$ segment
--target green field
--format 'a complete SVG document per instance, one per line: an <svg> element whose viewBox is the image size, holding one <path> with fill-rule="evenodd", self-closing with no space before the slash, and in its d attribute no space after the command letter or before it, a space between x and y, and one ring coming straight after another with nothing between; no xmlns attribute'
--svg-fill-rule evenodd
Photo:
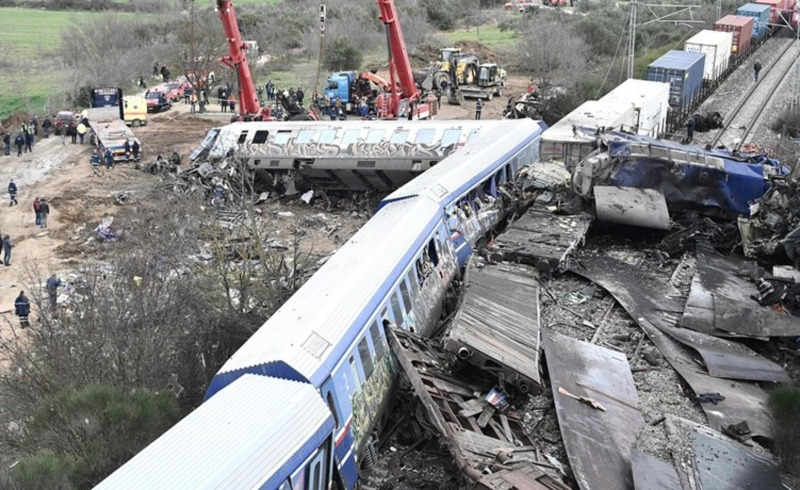
<svg viewBox="0 0 800 490"><path fill-rule="evenodd" d="M458 30L446 33L445 36L449 41L454 43L460 41L473 41L478 42L491 49L506 49L512 47L516 41L516 34L512 31L502 31L496 26L482 26L479 28L472 28L468 30Z"/></svg>

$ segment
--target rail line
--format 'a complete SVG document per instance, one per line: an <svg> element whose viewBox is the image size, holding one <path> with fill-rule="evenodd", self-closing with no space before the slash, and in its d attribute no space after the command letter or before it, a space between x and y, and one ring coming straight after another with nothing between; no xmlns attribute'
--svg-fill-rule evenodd
<svg viewBox="0 0 800 490"><path fill-rule="evenodd" d="M790 41L778 56L761 73L761 81L753 84L742 97L734 109L728 117L724 127L719 129L710 142L711 146L717 146L724 136L728 136L739 139L740 143L745 143L757 125L765 108L769 105L773 95L780 86L793 67L800 53L800 42Z"/></svg>

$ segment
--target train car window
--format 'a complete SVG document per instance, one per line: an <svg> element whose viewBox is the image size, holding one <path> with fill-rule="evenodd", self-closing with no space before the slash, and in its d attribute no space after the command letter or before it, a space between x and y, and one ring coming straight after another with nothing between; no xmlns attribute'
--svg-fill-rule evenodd
<svg viewBox="0 0 800 490"><path fill-rule="evenodd" d="M320 135L318 140L320 144L321 143L329 144L334 142L336 134L336 130L329 129L327 130L323 130Z"/></svg>
<svg viewBox="0 0 800 490"><path fill-rule="evenodd" d="M299 144L305 144L311 142L312 139L315 132L315 130L300 130L296 138L295 142Z"/></svg>
<svg viewBox="0 0 800 490"><path fill-rule="evenodd" d="M340 425L339 419L332 393L329 391L326 396L326 400L329 406L329 410L330 410L333 416L335 424L335 428L338 429Z"/></svg>
<svg viewBox="0 0 800 490"><path fill-rule="evenodd" d="M479 132L479 129L473 129L470 133L467 139L468 142L472 141L474 139L478 136Z"/></svg>
<svg viewBox="0 0 800 490"><path fill-rule="evenodd" d="M503 176L504 178L504 174L502 169L495 174L494 178L498 185L504 183Z"/></svg>
<svg viewBox="0 0 800 490"><path fill-rule="evenodd" d="M381 313L381 317L383 321L387 321L392 324L392 319L389 311L388 306L384 306Z"/></svg>
<svg viewBox="0 0 800 490"><path fill-rule="evenodd" d="M365 142L368 144L375 144L380 143L383 136L386 130L380 129L376 129L374 130L370 130L367 135Z"/></svg>
<svg viewBox="0 0 800 490"><path fill-rule="evenodd" d="M260 130L255 132L252 143L255 144L262 144L266 142L268 138L269 134L269 131L265 130Z"/></svg>
<svg viewBox="0 0 800 490"><path fill-rule="evenodd" d="M369 349L366 336L365 338L364 336L358 344L358 349L359 355L364 371L364 378L368 380L374 370L373 360Z"/></svg>
<svg viewBox="0 0 800 490"><path fill-rule="evenodd" d="M357 367L355 361L355 356L351 355L348 361L353 375L354 381L354 392L358 392L360 389L360 387L364 380L360 375Z"/></svg>
<svg viewBox="0 0 800 490"><path fill-rule="evenodd" d="M291 136L291 130L279 130L273 137L272 143L278 145L282 145L286 144L289 140Z"/></svg>
<svg viewBox="0 0 800 490"><path fill-rule="evenodd" d="M400 288L402 296L403 302L408 313L411 309L411 304L412 305L408 287L406 283L405 276L400 283Z"/></svg>
<svg viewBox="0 0 800 490"><path fill-rule="evenodd" d="M510 165L506 164L504 167L505 172L506 176L506 182L513 182L513 171Z"/></svg>
<svg viewBox="0 0 800 490"><path fill-rule="evenodd" d="M360 129L352 129L344 132L341 142L344 145L348 145L356 142L359 138L361 131Z"/></svg>
<svg viewBox="0 0 800 490"><path fill-rule="evenodd" d="M380 360L384 354L386 350L386 345L383 337L380 332L380 328L377 319L370 328L370 333L373 345L375 352L375 357L376 361Z"/></svg>
<svg viewBox="0 0 800 490"><path fill-rule="evenodd" d="M449 146L457 144L460 138L462 130L459 128L455 129L448 129L444 131L442 136L441 143L441 147L445 148Z"/></svg>
<svg viewBox="0 0 800 490"><path fill-rule="evenodd" d="M399 292L395 292L395 293L391 295L391 302L392 310L394 314L396 321L396 326L401 326L403 322L403 313L401 308L400 301Z"/></svg>
<svg viewBox="0 0 800 490"><path fill-rule="evenodd" d="M322 470L321 472L322 465L322 461L316 461L312 469L311 483L310 490L324 490L324 483L322 479Z"/></svg>
<svg viewBox="0 0 800 490"><path fill-rule="evenodd" d="M414 142L416 144L430 144L433 142L435 134L435 129L421 129L417 131Z"/></svg>
<svg viewBox="0 0 800 490"><path fill-rule="evenodd" d="M421 258L416 259L416 271L419 287L423 287L425 279L426 276L425 271L423 266L423 262Z"/></svg>
<svg viewBox="0 0 800 490"><path fill-rule="evenodd" d="M435 243L433 239L430 239L428 246L428 256L430 260L434 267L437 266L439 262L438 257L437 249Z"/></svg>
<svg viewBox="0 0 800 490"><path fill-rule="evenodd" d="M248 131L246 130L240 133L238 140L238 144L243 144L246 140L248 133Z"/></svg>
<svg viewBox="0 0 800 490"><path fill-rule="evenodd" d="M420 283L417 275L417 271L413 268L407 273L407 279L411 287L411 297L416 298L419 292L419 287ZM417 259L417 263L419 262Z"/></svg>
<svg viewBox="0 0 800 490"><path fill-rule="evenodd" d="M390 140L391 144L399 145L405 143L408 139L409 134L409 130L405 130L397 129L392 135Z"/></svg>

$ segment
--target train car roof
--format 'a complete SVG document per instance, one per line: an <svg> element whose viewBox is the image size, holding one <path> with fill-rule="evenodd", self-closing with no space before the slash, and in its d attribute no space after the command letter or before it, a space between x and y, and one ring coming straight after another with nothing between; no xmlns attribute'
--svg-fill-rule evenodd
<svg viewBox="0 0 800 490"><path fill-rule="evenodd" d="M303 156L309 158L328 155L328 147L316 148L315 144L339 146L349 146L343 140L347 131L354 129L368 133L372 130L384 130L370 145L382 148L392 143L395 131L404 130L436 129L437 133L427 142L422 144L406 141L402 142L410 145L421 157L438 147L442 152L454 143L442 141L444 130L452 128L460 128L463 137L465 132L468 136L473 132L482 132L501 123L501 121L449 120L434 120L412 121L405 120L387 121L376 120L372 121L355 120L337 121L322 121L267 122L237 122L218 128L219 136L210 151L212 158L222 158L232 149L238 148L240 134L247 130L250 134L266 130L272 135L282 131L299 132L305 130L312 130L318 132L305 143L294 143L302 148ZM326 130L335 130L336 134L328 140L320 141L321 132ZM386 151L377 151L375 155L383 155ZM269 151L269 144L260 150Z"/></svg>
<svg viewBox="0 0 800 490"><path fill-rule="evenodd" d="M255 375L245 375L187 416L97 486L99 490L122 489L139 489L276 488L317 449L332 432L334 425L330 411L314 387L306 383Z"/></svg>
<svg viewBox="0 0 800 490"><path fill-rule="evenodd" d="M546 127L543 122L529 119L520 119L516 120L506 120L496 126L483 131L478 136L455 154L448 157L424 173L385 198L379 207L414 196L426 194L443 206L457 199L472 186L494 173L497 169L487 166L487 162L492 162L507 158L517 152L524 146L542 134Z"/></svg>
<svg viewBox="0 0 800 490"><path fill-rule="evenodd" d="M422 246L441 218L440 208L429 199L414 199L383 208L374 216L289 299L223 366L213 379L206 395L207 399L241 375L248 372L311 382L319 387L355 340L358 333L394 285L396 279Z"/></svg>

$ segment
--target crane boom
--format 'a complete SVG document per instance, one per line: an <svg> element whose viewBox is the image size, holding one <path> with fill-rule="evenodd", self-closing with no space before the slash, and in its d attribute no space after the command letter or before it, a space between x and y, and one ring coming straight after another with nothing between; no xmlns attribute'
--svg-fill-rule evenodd
<svg viewBox="0 0 800 490"><path fill-rule="evenodd" d="M217 0L217 8L224 30L230 53L222 58L222 62L234 70L238 78L239 99L242 117L246 119L255 118L269 118L269 114L264 112L261 108L245 53L246 47L240 32L231 0Z"/></svg>
<svg viewBox="0 0 800 490"><path fill-rule="evenodd" d="M380 11L380 19L386 27L389 46L391 85L395 86L394 74L396 73L399 80L403 100L407 98L410 102L419 101L420 94L416 87L411 66L394 2L394 0L376 0Z"/></svg>

